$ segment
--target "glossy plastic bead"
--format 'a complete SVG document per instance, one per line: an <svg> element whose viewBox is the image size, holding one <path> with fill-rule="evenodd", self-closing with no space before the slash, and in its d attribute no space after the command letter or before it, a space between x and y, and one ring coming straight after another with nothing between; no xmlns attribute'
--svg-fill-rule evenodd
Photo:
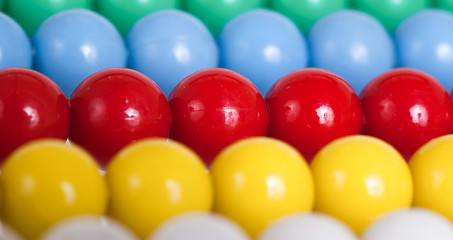
<svg viewBox="0 0 453 240"><path fill-rule="evenodd" d="M12 67L32 68L32 52L31 45L30 41L25 33L21 27L14 20L4 13L0 12L0 69Z"/></svg>
<svg viewBox="0 0 453 240"><path fill-rule="evenodd" d="M420 207L431 209L443 215L453 221L453 206L450 204L453 200L453 193L451 189L453 189L453 162L451 157L453 154L453 135L447 135L433 139L417 150L410 160L409 164L413 178L414 184L414 205Z"/></svg>
<svg viewBox="0 0 453 240"><path fill-rule="evenodd" d="M395 64L395 52L392 38L378 20L365 13L353 10L340 10L322 18L313 25L308 35L310 48L311 64L314 67L321 68L332 72L338 75L348 82L355 90L358 95L365 85L380 74L393 68Z"/></svg>
<svg viewBox="0 0 453 240"><path fill-rule="evenodd" d="M377 138L359 135L341 138L334 141L325 146L314 158L311 164L311 168L315 184L316 193L314 210L328 214L341 220L350 226L357 234L361 234L367 226L383 214L398 208L411 206L413 194L413 184L409 168L403 158L392 146Z"/></svg>
<svg viewBox="0 0 453 240"><path fill-rule="evenodd" d="M363 134L375 136L391 144L407 159L420 147L427 142L432 139L439 136L452 133L453 129L453 105L448 93L437 80L425 73L414 69L406 69L402 68L389 71L379 76L369 83L363 91L360 96L364 118Z"/></svg>
<svg viewBox="0 0 453 240"><path fill-rule="evenodd" d="M35 69L41 72L56 82L63 91L68 98L77 86L87 77L96 72L107 68L118 67L125 67L127 59L127 52L122 38L116 29L107 19L96 13L88 10L76 9L59 12L49 17L38 29L33 38L33 45L36 51L35 58Z"/></svg>
<svg viewBox="0 0 453 240"><path fill-rule="evenodd" d="M212 206L213 190L211 180L201 160L195 153L185 146L174 141L156 138L138 141L127 146L117 154L107 168L106 177L110 193L110 203L109 214L133 230L141 239L145 239L157 227L168 219L179 214L191 211L210 211Z"/></svg>
<svg viewBox="0 0 453 240"><path fill-rule="evenodd" d="M264 136L268 128L268 112L263 98L254 85L247 79L241 75L232 71L225 69L216 68L214 69L208 69L197 72L184 79L172 92L169 98L169 102L173 119L170 133L170 137L187 145L197 152L205 162L208 167L216 155L224 148L228 145L240 139L255 136Z"/></svg>
<svg viewBox="0 0 453 240"><path fill-rule="evenodd" d="M407 18L399 25L394 34L396 47L400 66L405 67L418 69L431 75L439 81L449 91L453 89L453 82L451 77L453 74L453 30L451 27L453 24L453 13L447 11L436 9L428 9L416 13Z"/></svg>
<svg viewBox="0 0 453 240"><path fill-rule="evenodd" d="M101 215L105 213L108 201L106 184L103 177L100 173L97 164L90 155L78 146L65 144L64 140L49 140L45 139L29 143L20 147L9 156L2 168L2 173L0 177L0 184L2 188L2 203L1 208L2 220L11 226L27 239L36 239L46 230L54 224L66 218L83 214Z"/></svg>
<svg viewBox="0 0 453 240"><path fill-rule="evenodd" d="M178 10L165 10L153 13L144 17L135 23L127 36L127 44L130 52L129 59L129 67L143 73L157 83L163 91L167 97L175 86L187 76L199 70L216 67L218 66L218 50L217 45L213 37L205 25L198 19L189 13Z"/></svg>
<svg viewBox="0 0 453 240"><path fill-rule="evenodd" d="M169 105L164 95L158 86L146 76L134 70L122 68L113 68L104 70L90 76L78 86L70 98L72 118L70 140L82 146L94 155L101 165L105 166L113 155L126 145L139 139L150 137L168 137L171 123L171 117Z"/></svg>
<svg viewBox="0 0 453 240"><path fill-rule="evenodd" d="M238 223L254 238L274 221L288 214L303 211L311 211L314 201L314 189L312 176L307 164L301 155L287 143L272 138L262 137L255 137L238 141L225 148L216 158L211 168L211 174L215 190L214 201L214 211L230 218Z"/></svg>
<svg viewBox="0 0 453 240"><path fill-rule="evenodd" d="M298 149L308 161L325 145L331 141L342 136L359 134L362 127L362 118L360 102L357 95L350 85L338 76L330 72L320 69L309 68L295 71L287 75L278 81L270 90L265 98L270 114L270 121L267 136L274 137L286 141Z"/></svg>
<svg viewBox="0 0 453 240"><path fill-rule="evenodd" d="M70 107L66 98L63 93L53 81L38 72L32 70L20 68L9 68L0 70L0 165L4 158L16 148L29 141L41 138L58 138L65 140L68 138L70 126Z"/></svg>
<svg viewBox="0 0 453 240"><path fill-rule="evenodd" d="M220 52L220 66L237 72L245 76L255 84L264 96L270 88L278 79L291 72L301 68L305 68L308 63L308 52L305 39L296 26L290 19L279 13L271 10L260 9L246 12L234 18L228 22L219 34L218 41Z"/></svg>

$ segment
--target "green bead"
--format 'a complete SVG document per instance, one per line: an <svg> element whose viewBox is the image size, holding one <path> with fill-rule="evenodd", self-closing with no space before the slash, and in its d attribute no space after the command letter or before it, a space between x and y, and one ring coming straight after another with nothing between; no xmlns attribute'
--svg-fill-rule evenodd
<svg viewBox="0 0 453 240"><path fill-rule="evenodd" d="M110 20L118 29L125 36L129 30L135 22L144 16L152 12L163 9L179 8L180 0L97 0L96 10Z"/></svg>
<svg viewBox="0 0 453 240"><path fill-rule="evenodd" d="M282 13L294 21L301 30L306 33L315 22L320 18L328 14L333 12L347 7L349 0L315 0L317 1L309 0L270 0L270 7L277 11Z"/></svg>
<svg viewBox="0 0 453 240"><path fill-rule="evenodd" d="M92 0L57 0L59 1L51 0L5 0L5 11L20 24L29 36L31 36L39 25L47 18L57 12L68 9L75 8L85 8L92 9Z"/></svg>
<svg viewBox="0 0 453 240"><path fill-rule="evenodd" d="M211 31L216 36L225 23L237 15L251 9L260 8L265 6L266 0L185 0L185 9L193 14L203 21Z"/></svg>
<svg viewBox="0 0 453 240"><path fill-rule="evenodd" d="M435 6L440 8L443 9L451 11L453 11L453 0L434 0L434 4Z"/></svg>
<svg viewBox="0 0 453 240"><path fill-rule="evenodd" d="M412 14L429 6L429 0L397 0L399 1L391 0L355 0L355 7L358 9L368 13L380 20L382 24L386 27L389 32L393 32L400 22Z"/></svg>

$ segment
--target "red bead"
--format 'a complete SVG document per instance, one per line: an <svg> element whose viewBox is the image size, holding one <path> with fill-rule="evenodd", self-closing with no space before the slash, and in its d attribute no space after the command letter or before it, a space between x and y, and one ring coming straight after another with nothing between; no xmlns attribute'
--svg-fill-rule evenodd
<svg viewBox="0 0 453 240"><path fill-rule="evenodd" d="M268 112L263 98L255 86L247 79L241 75L230 70L217 68L212 68L199 71L187 77L176 86L171 93L169 97L169 101L172 112L173 119L170 137L187 145L196 151L203 159L208 167L216 155L226 146L240 139L252 136L265 136L268 125Z"/></svg>
<svg viewBox="0 0 453 240"><path fill-rule="evenodd" d="M70 118L70 109L68 101L58 86L51 80L42 74L33 70L20 68L7 68L0 71L0 163L12 150L29 141L40 138L58 138L66 140L69 134Z"/></svg>
<svg viewBox="0 0 453 240"><path fill-rule="evenodd" d="M121 68L113 68L100 71L90 76L81 83L72 94L70 99L71 103L72 122L70 136L70 140L82 146L94 155L101 165L105 166L113 155L127 144L142 138L153 137L168 137L171 123L171 116L168 103L160 88L146 76L134 70Z"/></svg>
<svg viewBox="0 0 453 240"><path fill-rule="evenodd" d="M286 75L274 84L265 97L270 113L270 120L268 136L280 139L289 143L300 151L309 163L318 150L331 141L337 138L348 135L359 134L362 126L362 116L358 96L350 85L338 76L325 70L313 68L308 68L295 71Z"/></svg>
<svg viewBox="0 0 453 240"><path fill-rule="evenodd" d="M425 73L418 70L401 68L389 71L379 76L370 82L362 92L360 96L364 118L363 134L375 136L384 140L391 144L407 159L420 147L425 143L434 138L442 135L452 133L453 127L453 105L448 93L437 80Z"/></svg>

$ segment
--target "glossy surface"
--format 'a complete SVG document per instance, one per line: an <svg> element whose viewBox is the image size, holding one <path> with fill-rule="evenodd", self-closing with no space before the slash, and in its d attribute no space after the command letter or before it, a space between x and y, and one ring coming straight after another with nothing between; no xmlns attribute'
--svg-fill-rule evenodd
<svg viewBox="0 0 453 240"><path fill-rule="evenodd" d="M453 132L453 105L447 91L432 77L420 71L412 69L396 69L387 72L381 75L368 84L360 96L364 118L363 134L375 136L391 144L407 159L421 146L433 138Z"/></svg>
<svg viewBox="0 0 453 240"><path fill-rule="evenodd" d="M282 13L286 16L293 20L298 26L300 30L307 33L311 26L320 18L328 14L347 7L350 0L319 0L315 1L311 0L269 0L270 7Z"/></svg>
<svg viewBox="0 0 453 240"><path fill-rule="evenodd" d="M310 48L311 66L321 68L337 74L348 82L355 90L358 95L365 85L374 78L380 74L393 68L395 64L395 51L392 39L385 29L376 19L365 13L353 10L340 10L322 18L314 24L309 33L308 37Z"/></svg>
<svg viewBox="0 0 453 240"><path fill-rule="evenodd" d="M380 218L371 225L366 231L362 238L364 240L399 240L403 239L420 240L430 239L434 237L437 240L448 240L453 239L453 224L436 212L420 208L412 208L410 209L403 209L394 211Z"/></svg>
<svg viewBox="0 0 453 240"><path fill-rule="evenodd" d="M355 92L350 85L338 76L325 70L312 68L294 71L281 79L274 85L268 93L265 98L270 114L269 128L267 134L268 136L277 138L289 143L298 149L308 161L326 144L335 139L343 136L350 135L359 134L362 126L362 118L360 102Z"/></svg>
<svg viewBox="0 0 453 240"><path fill-rule="evenodd" d="M311 211L314 201L314 189L312 176L307 164L299 153L289 145L279 140L263 137L256 137L238 141L228 147L217 156L211 168L211 174L215 190L214 201L214 211L232 219L238 223L254 238L272 222L283 216L300 211Z"/></svg>
<svg viewBox="0 0 453 240"><path fill-rule="evenodd" d="M431 1L429 0L397 0L399 1L391 0L354 0L354 5L358 10L366 12L372 15L378 19L386 28L389 32L393 32L400 22L414 13L428 7Z"/></svg>
<svg viewBox="0 0 453 240"><path fill-rule="evenodd" d="M184 8L196 16L206 24L214 35L216 36L227 22L234 17L242 13L256 8L260 8L265 6L266 0L184 0Z"/></svg>
<svg viewBox="0 0 453 240"><path fill-rule="evenodd" d="M199 70L218 66L218 49L214 39L209 31L201 21L188 13L178 10L163 10L146 16L135 23L127 37L127 43L130 53L128 66L145 74L158 84L167 97L174 87L183 79L189 75Z"/></svg>
<svg viewBox="0 0 453 240"><path fill-rule="evenodd" d="M220 52L220 66L237 72L243 75L252 81L258 88L264 96L271 86L279 79L285 75L293 71L307 66L308 58L308 52L305 39L296 26L290 19L274 11L262 9L246 12L230 20L219 34L218 41Z"/></svg>
<svg viewBox="0 0 453 240"><path fill-rule="evenodd" d="M278 239L293 240L298 240L302 239L307 240L321 240L325 239L346 240L358 240L358 238L350 228L345 224L337 219L325 214L313 212L311 213L298 213L289 215L278 220L263 231L257 239L260 240L274 240Z"/></svg>
<svg viewBox="0 0 453 240"><path fill-rule="evenodd" d="M0 181L2 192L2 199L1 206L2 220L14 228L27 239L36 239L41 233L54 224L65 218L82 214L92 214L99 215L104 214L107 206L107 190L105 182L99 171L94 159L82 149L74 145L66 145L64 140L40 140L25 145L18 149L8 158L3 166Z"/></svg>
<svg viewBox="0 0 453 240"><path fill-rule="evenodd" d="M150 240L179 240L183 239L210 240L251 240L245 232L238 224L223 216L206 212L194 212L192 213L182 214L167 221L156 229L147 239Z"/></svg>
<svg viewBox="0 0 453 240"><path fill-rule="evenodd" d="M123 35L126 35L133 24L141 18L150 13L156 11L164 9L175 8L179 7L180 3L180 0L97 0L96 3L96 10L111 21L118 29Z"/></svg>
<svg viewBox="0 0 453 240"><path fill-rule="evenodd" d="M14 20L4 13L0 12L0 69L11 67L32 68L32 53L30 41L25 33L22 29ZM1 0L0 5L1 7Z"/></svg>
<svg viewBox="0 0 453 240"><path fill-rule="evenodd" d="M453 221L453 207L451 203L453 200L453 161L450 159L453 154L453 135L447 135L433 139L419 149L417 151L408 162L412 173L414 184L414 205L417 206L434 210Z"/></svg>
<svg viewBox="0 0 453 240"><path fill-rule="evenodd" d="M57 12L73 8L84 8L91 9L93 0L57 0L59 1L51 0L5 0L4 9L6 13L15 19L24 29L29 36L32 36L35 31L43 21L49 17Z"/></svg>
<svg viewBox="0 0 453 240"><path fill-rule="evenodd" d="M187 145L199 154L208 167L211 163L213 158L226 146L240 139L252 136L264 136L267 132L269 115L263 98L254 85L248 80L239 74L225 69L206 69L191 75L183 80L172 92L169 98L169 102L173 119L170 133L170 137Z"/></svg>
<svg viewBox="0 0 453 240"><path fill-rule="evenodd" d="M142 138L157 136L167 138L169 133L171 122L171 114L167 100L157 85L143 74L129 69L107 69L92 75L83 82L72 95L70 99L71 104L72 122L70 136L70 140L81 145L93 154L103 167L105 166L114 154L129 143Z"/></svg>
<svg viewBox="0 0 453 240"><path fill-rule="evenodd" d="M96 72L107 68L116 67L125 67L127 55L126 49L123 40L118 32L112 24L106 19L97 13L87 10L75 9L77 10L69 10L58 13L47 19L39 28L33 38L33 45L36 51L35 58L35 69L43 73L57 83L63 91L68 98L80 82L90 75Z"/></svg>
<svg viewBox="0 0 453 240"><path fill-rule="evenodd" d="M69 103L60 89L47 77L30 69L11 68L9 69L0 70L0 147L0 164L12 150L29 141L40 138L59 138L65 141L69 135L70 121L70 110Z"/></svg>
<svg viewBox="0 0 453 240"><path fill-rule="evenodd" d="M88 239L96 240L138 240L138 238L128 229L121 224L109 218L97 216L83 215L64 220L54 225L41 236L39 240L90 240Z"/></svg>
<svg viewBox="0 0 453 240"><path fill-rule="evenodd" d="M189 211L211 211L213 192L211 180L200 158L193 152L185 146L174 141L163 139L149 139L136 142L127 146L115 156L107 169L106 177L111 198L109 211L110 215L126 225L131 229L142 239L146 238L156 227L171 217Z"/></svg>
<svg viewBox="0 0 453 240"><path fill-rule="evenodd" d="M449 91L453 89L453 82L450 77L453 75L453 31L451 27L453 24L453 14L444 10L434 9L428 9L417 13L404 20L398 27L395 32L395 42L400 66L419 69L431 75L441 82L444 87Z"/></svg>
<svg viewBox="0 0 453 240"><path fill-rule="evenodd" d="M413 185L409 168L400 154L388 144L376 138L358 135L342 138L334 141L325 146L314 158L311 164L311 168L315 184L316 193L315 200L315 211L328 214L341 220L350 226L358 235L372 222L383 214L398 208L411 206L413 190Z"/></svg>

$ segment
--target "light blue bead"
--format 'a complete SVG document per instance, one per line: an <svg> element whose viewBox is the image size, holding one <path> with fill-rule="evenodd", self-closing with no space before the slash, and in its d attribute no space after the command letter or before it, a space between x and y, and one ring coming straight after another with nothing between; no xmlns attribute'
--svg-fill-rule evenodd
<svg viewBox="0 0 453 240"><path fill-rule="evenodd" d="M453 14L443 10L431 9L427 9L417 13L406 19L398 26L395 32L395 39L397 50L397 55L399 59L399 65L402 67L416 68L430 74L440 81L445 88L449 91L453 89Z"/></svg>
<svg viewBox="0 0 453 240"><path fill-rule="evenodd" d="M25 33L18 23L5 14L0 11L0 69L12 67L32 68L32 53L30 41Z"/></svg>
<svg viewBox="0 0 453 240"><path fill-rule="evenodd" d="M208 68L213 68L218 66L218 49L215 40L205 25L199 19L188 13L178 10L162 10L148 15L136 22L131 29L127 37L127 45L130 51L129 62L129 67L143 73L157 83L167 97L175 86L183 79L196 71Z"/></svg>
<svg viewBox="0 0 453 240"><path fill-rule="evenodd" d="M391 69L395 66L395 54L394 45L391 37L378 20L371 16L365 13L353 10L341 10L326 16L322 18L314 24L309 33L309 44L312 58L311 65L314 67L326 69L344 78L354 89L359 95L366 84L379 75Z"/></svg>
<svg viewBox="0 0 453 240"><path fill-rule="evenodd" d="M114 26L106 19L93 11L80 9L62 11L55 14L44 21L37 30L33 38L33 44L36 50L35 61L35 69L43 73L57 83L67 97L69 97L78 85L91 74L104 69L114 67L125 67L127 60L127 51L123 40L121 36Z"/></svg>
<svg viewBox="0 0 453 240"><path fill-rule="evenodd" d="M218 40L221 53L221 67L227 68L242 74L253 82L264 96L274 83L282 77L295 70L307 67L308 59L306 41L302 34L293 22L283 15L274 11L261 9L249 11L238 16L229 21L220 32Z"/></svg>

